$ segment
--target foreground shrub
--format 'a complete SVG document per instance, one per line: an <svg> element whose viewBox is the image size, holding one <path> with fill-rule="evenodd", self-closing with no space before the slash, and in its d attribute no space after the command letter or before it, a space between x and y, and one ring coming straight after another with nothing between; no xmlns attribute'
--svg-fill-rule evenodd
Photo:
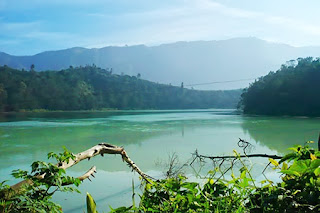
<svg viewBox="0 0 320 213"><path fill-rule="evenodd" d="M274 183L267 178L259 183L253 180L249 170L243 162L239 154L235 152L235 157L244 165L240 169L240 175L236 178L232 171L230 180L223 180L219 177L215 177L219 168L209 172L209 177L204 185L196 182L189 182L185 176L179 176L149 183L146 184L141 199L139 206L123 207L112 209L112 212L320 212L320 152L305 146L295 146L297 147L291 148L292 152L283 157L279 162L273 159L269 159L273 167L281 176L281 181L278 183Z"/></svg>
<svg viewBox="0 0 320 213"><path fill-rule="evenodd" d="M234 161L240 162L239 176L234 174L235 168L233 162L229 168L223 171L222 167L213 168L204 181L192 182L182 175L171 176L157 181L147 180L144 186L139 205L135 205L134 192L134 186L132 187L133 193L133 205L128 207L111 208L111 212L227 212L320 212L320 152L313 149L307 145L292 147L291 152L278 161L269 159L273 169L280 174L281 180L275 183L268 179L258 182L253 179L250 170L246 165L245 160L235 150ZM65 175L65 170L59 168L54 164L38 161L33 163L31 172L18 170L12 173L15 178L21 178L30 183L22 187L19 191L15 191L3 181L0 185L0 212L62 212L61 206L51 201L52 195L57 191L78 191L69 185L79 186L80 182L78 178L69 177ZM59 162L67 161L76 157L66 149L64 152L59 154L49 153L48 158L54 158ZM91 195L87 193L87 213L96 213L96 204ZM231 174L229 178L225 178L227 174ZM45 176L40 178L41 174Z"/></svg>

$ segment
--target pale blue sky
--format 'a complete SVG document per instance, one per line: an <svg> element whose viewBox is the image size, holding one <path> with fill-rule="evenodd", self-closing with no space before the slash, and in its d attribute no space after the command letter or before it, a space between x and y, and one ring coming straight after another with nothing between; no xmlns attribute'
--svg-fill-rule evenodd
<svg viewBox="0 0 320 213"><path fill-rule="evenodd" d="M155 45L180 41L207 40L218 40L239 37L256 37L270 41L285 43L295 46L306 46L315 45L320 46L320 0L314 0L191 0L51 0L0 0L0 51L15 55L28 55L38 53L42 51L62 49L77 46L93 48L113 45L138 44Z"/></svg>

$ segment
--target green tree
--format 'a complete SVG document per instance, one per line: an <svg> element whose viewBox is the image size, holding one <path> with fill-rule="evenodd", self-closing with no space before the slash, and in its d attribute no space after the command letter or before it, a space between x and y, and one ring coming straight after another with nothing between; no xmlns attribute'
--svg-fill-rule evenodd
<svg viewBox="0 0 320 213"><path fill-rule="evenodd" d="M241 96L241 100L239 107L243 109L244 113L251 114L278 115L295 115L316 116L320 116L320 101L318 97L318 91L320 91L320 66L320 60L309 57L304 59L300 58L295 62L291 61L289 65L282 65L278 71L269 73L267 76L261 77L246 89Z"/></svg>

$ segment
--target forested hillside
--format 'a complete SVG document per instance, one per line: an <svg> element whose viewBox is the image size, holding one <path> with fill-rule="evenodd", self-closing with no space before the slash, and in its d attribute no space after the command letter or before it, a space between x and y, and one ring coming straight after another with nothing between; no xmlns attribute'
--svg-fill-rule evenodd
<svg viewBox="0 0 320 213"><path fill-rule="evenodd" d="M22 71L10 68L7 65L0 67L0 111L15 111L39 109L54 110L85 110L109 108L116 109L169 109L214 108L234 108L238 102L241 92L240 90L222 91L201 91L186 89L182 87L177 87L155 83L140 79L140 76L133 76L113 74L111 70L106 70L93 66L79 67L75 68L71 67L65 70L37 72L33 70L29 71Z"/></svg>
<svg viewBox="0 0 320 213"><path fill-rule="evenodd" d="M243 109L244 113L251 114L278 115L288 115L311 116L320 116L320 100L319 96L320 88L320 58L314 59L311 57L306 58L300 58L295 61L291 61L285 65L282 65L278 71L272 72L256 81L247 89L243 92L240 104Z"/></svg>

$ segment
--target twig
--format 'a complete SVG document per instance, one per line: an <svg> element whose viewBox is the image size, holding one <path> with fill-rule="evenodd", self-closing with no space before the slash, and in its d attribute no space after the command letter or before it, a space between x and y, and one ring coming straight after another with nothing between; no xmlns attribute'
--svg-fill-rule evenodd
<svg viewBox="0 0 320 213"><path fill-rule="evenodd" d="M249 151L252 149L253 145L250 143L240 138L239 137L238 145L237 143L238 147L243 148L243 151L245 155L247 155L246 151L248 147Z"/></svg>

